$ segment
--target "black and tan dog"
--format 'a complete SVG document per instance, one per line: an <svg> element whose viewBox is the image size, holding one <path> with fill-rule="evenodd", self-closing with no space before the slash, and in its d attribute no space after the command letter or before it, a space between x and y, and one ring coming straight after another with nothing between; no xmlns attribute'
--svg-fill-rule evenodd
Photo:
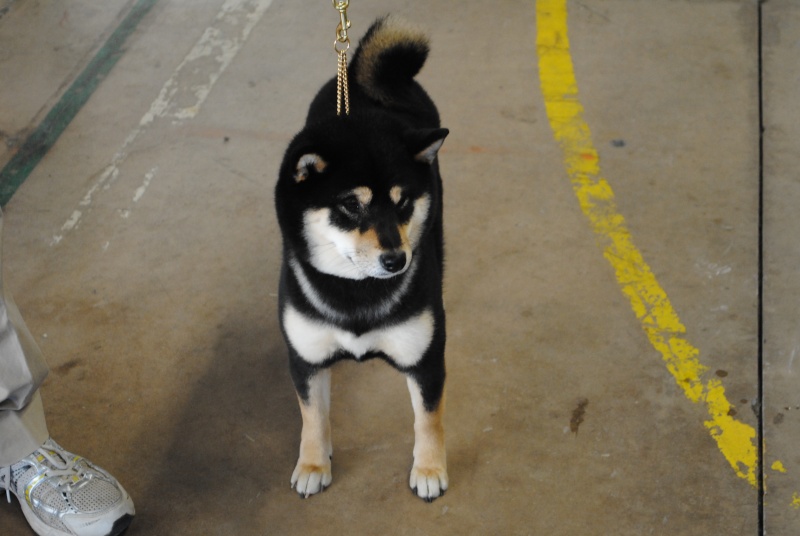
<svg viewBox="0 0 800 536"><path fill-rule="evenodd" d="M337 360L381 358L406 375L415 417L415 442L409 485L421 499L434 500L448 488L443 424L445 369L445 316L442 300L443 255L442 192L437 153L449 131L440 127L437 108L414 78L428 56L428 38L389 17L375 22L360 42L349 70L351 115L336 116L336 79L326 84L312 102L304 129L292 141L285 154L275 192L275 202L283 240L283 261L280 286L280 321L289 352L291 372L300 403L303 422L299 458L290 482L303 497L318 493L331 483L330 368Z"/></svg>

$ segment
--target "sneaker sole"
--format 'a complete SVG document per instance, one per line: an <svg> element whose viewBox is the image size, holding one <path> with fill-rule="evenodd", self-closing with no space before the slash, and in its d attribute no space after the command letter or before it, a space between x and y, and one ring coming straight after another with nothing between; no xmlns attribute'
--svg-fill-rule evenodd
<svg viewBox="0 0 800 536"><path fill-rule="evenodd" d="M34 512L22 501L17 498L20 504L22 512L28 523L37 535L42 536L70 536L70 534L52 527L46 524L38 518ZM116 520L109 531L105 536L119 536L125 532L132 522L134 515L126 513Z"/></svg>
<svg viewBox="0 0 800 536"><path fill-rule="evenodd" d="M108 536L118 536L125 532L130 525L134 517L134 515L126 514L117 520L114 524L111 531Z"/></svg>

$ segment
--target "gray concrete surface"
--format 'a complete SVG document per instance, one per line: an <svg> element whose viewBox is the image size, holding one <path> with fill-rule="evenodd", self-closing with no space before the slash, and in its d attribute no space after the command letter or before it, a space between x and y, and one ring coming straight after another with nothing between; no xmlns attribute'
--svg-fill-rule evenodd
<svg viewBox="0 0 800 536"><path fill-rule="evenodd" d="M800 401L796 360L800 338L798 327L798 304L800 300L800 247L794 215L800 196L798 138L798 99L797 84L800 77L800 5L790 1L778 1L764 4L764 113L765 121L764 144L764 236L764 423L767 451L764 462L767 467L767 493L765 499L765 529L768 534L795 535L800 527L800 459L797 448L800 443Z"/></svg>
<svg viewBox="0 0 800 536"><path fill-rule="evenodd" d="M425 505L406 489L412 444L412 412L403 378L381 363L341 364L333 374L334 483L324 494L302 501L288 488L299 441L300 419L275 314L280 243L271 202L279 161L318 87L336 72L332 44L337 16L329 2L272 1L248 33L246 18L218 19L224 0L159 0L131 36L120 61L6 207L5 278L53 370L43 392L53 438L111 470L132 493L138 510L130 535L397 534L581 534L746 535L759 533L759 491L736 475L706 428L706 408L688 400L641 329L576 199L544 109L537 68L535 2L352 1L349 13L357 38L377 15L392 11L425 27L432 37L432 53L420 79L439 106L449 137L441 154L447 235L448 385L447 441L451 488L441 500ZM569 37L581 99L605 175L639 248L675 307L711 378L723 382L736 419L755 430L760 426L751 405L758 400L758 187L759 183L758 16L756 1L681 1L587 0L569 2ZM797 78L797 8L788 0L765 3L766 170L765 175L765 332L766 524L770 534L797 534L800 463L795 451L797 400L793 368L797 252L789 213L797 197L793 108ZM0 127L7 141L34 126L133 4L15 0L0 19ZM227 64L219 55L193 56L208 28L215 28L235 53ZM16 504L1 504L0 534L29 534ZM0 154L0 167L15 150L12 144Z"/></svg>

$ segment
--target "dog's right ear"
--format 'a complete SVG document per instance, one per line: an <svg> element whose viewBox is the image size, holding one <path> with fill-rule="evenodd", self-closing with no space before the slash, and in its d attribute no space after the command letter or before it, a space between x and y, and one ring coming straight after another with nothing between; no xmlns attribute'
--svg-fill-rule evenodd
<svg viewBox="0 0 800 536"><path fill-rule="evenodd" d="M327 166L327 162L322 157L315 153L305 153L298 159L295 170L294 178L297 183L304 181L308 178L312 171L318 173L322 173Z"/></svg>
<svg viewBox="0 0 800 536"><path fill-rule="evenodd" d="M447 128L438 128L434 129L423 129L407 131L404 135L405 142L416 161L428 164L432 164L436 158L437 154L449 132Z"/></svg>

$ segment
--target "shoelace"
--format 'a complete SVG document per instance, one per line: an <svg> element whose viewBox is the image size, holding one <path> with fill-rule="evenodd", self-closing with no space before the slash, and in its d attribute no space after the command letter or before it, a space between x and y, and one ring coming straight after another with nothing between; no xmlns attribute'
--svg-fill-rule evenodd
<svg viewBox="0 0 800 536"><path fill-rule="evenodd" d="M45 467L43 471L39 472L40 475L47 473L47 478L57 477L61 477L60 484L63 484L67 477L73 477L79 474L74 468L75 464L82 458L78 457L68 460L56 451L42 447L29 456L36 458L41 456L51 464ZM0 483L5 487L7 500L10 504L11 486L13 485L11 481L11 465L4 468L0 469ZM32 465L36 465L43 462L37 459L37 463ZM86 475L80 475L81 478Z"/></svg>

